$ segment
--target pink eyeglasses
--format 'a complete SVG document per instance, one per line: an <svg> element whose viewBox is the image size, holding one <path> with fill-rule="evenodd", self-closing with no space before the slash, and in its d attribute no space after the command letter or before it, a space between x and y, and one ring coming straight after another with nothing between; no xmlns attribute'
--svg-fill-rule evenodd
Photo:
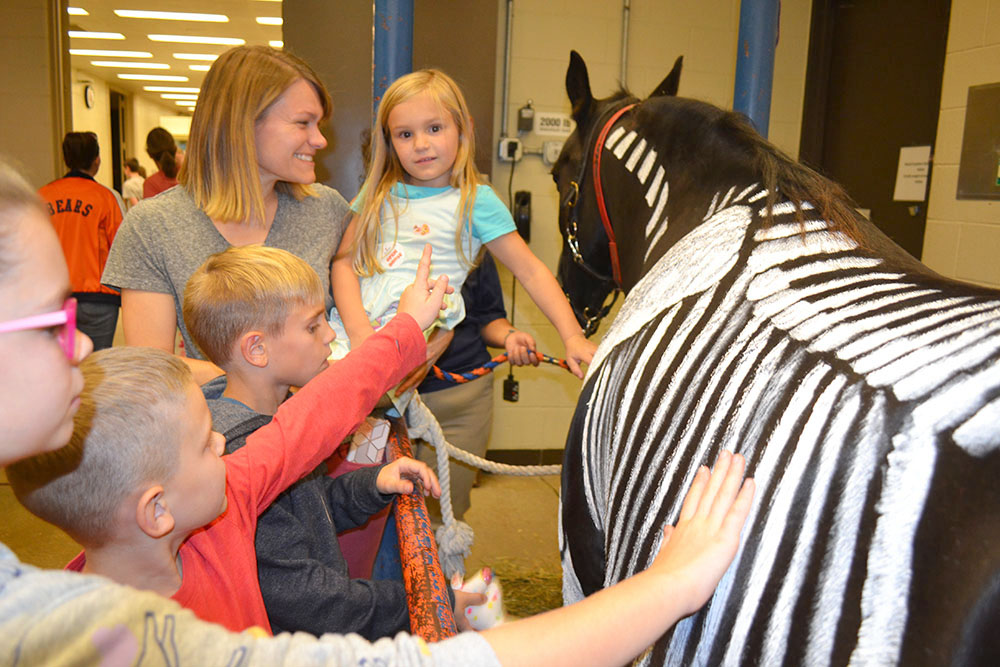
<svg viewBox="0 0 1000 667"><path fill-rule="evenodd" d="M70 297L65 300L61 309L56 311L3 322L0 322L0 333L20 331L60 326L58 338L68 360L73 361L75 355L76 323L77 299Z"/></svg>

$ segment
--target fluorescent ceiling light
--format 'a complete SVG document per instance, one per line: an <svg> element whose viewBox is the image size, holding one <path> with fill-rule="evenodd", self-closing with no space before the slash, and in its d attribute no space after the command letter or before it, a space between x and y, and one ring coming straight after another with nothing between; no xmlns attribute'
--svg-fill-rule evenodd
<svg viewBox="0 0 1000 667"><path fill-rule="evenodd" d="M279 49L283 48L283 41L281 40L270 40L268 43L270 47L274 48Z"/></svg>
<svg viewBox="0 0 1000 667"><path fill-rule="evenodd" d="M209 71L211 66L207 64L193 64L189 65L189 69L193 71L200 71L205 72Z"/></svg>
<svg viewBox="0 0 1000 667"><path fill-rule="evenodd" d="M197 94L179 93L163 93L159 96L164 99L183 100L197 100L198 96Z"/></svg>
<svg viewBox="0 0 1000 667"><path fill-rule="evenodd" d="M187 100L179 100L175 102L176 105L181 106L188 107L189 109L193 109L195 105L192 105L191 101Z"/></svg>
<svg viewBox="0 0 1000 667"><path fill-rule="evenodd" d="M79 7L75 7L69 6L71 7L67 7L67 13L70 15L87 16L90 14L84 9Z"/></svg>
<svg viewBox="0 0 1000 667"><path fill-rule="evenodd" d="M185 93L199 93L201 88L195 87L162 86L144 86L143 90L150 92L162 92Z"/></svg>
<svg viewBox="0 0 1000 667"><path fill-rule="evenodd" d="M189 80L187 76L167 75L143 74L124 74L120 73L116 76L121 79L130 80L164 81L184 82Z"/></svg>
<svg viewBox="0 0 1000 667"><path fill-rule="evenodd" d="M124 40L125 36L121 33L109 32L101 32L79 31L70 30L68 33L71 38L103 39L118 40Z"/></svg>
<svg viewBox="0 0 1000 667"><path fill-rule="evenodd" d="M272 17L260 16L256 18L256 22L261 25L280 26L282 25L283 21L282 17Z"/></svg>
<svg viewBox="0 0 1000 667"><path fill-rule="evenodd" d="M154 69L159 70L170 69L169 65L161 63L133 62L131 61L91 61L91 65L99 67L131 68L144 69Z"/></svg>
<svg viewBox="0 0 1000 667"><path fill-rule="evenodd" d="M158 34L150 34L147 36L150 40L160 42L193 43L204 44L212 44L233 46L237 46L245 44L245 40L241 38L215 37L178 35Z"/></svg>
<svg viewBox="0 0 1000 667"><path fill-rule="evenodd" d="M70 55L104 57L122 57L149 58L153 57L151 52L137 51L115 50L89 49L69 49Z"/></svg>
<svg viewBox="0 0 1000 667"><path fill-rule="evenodd" d="M213 22L220 23L229 22L229 16L218 14L190 13L184 12L155 11L135 10L127 10L115 9L114 12L118 17L129 18L191 21L206 22Z"/></svg>
<svg viewBox="0 0 1000 667"><path fill-rule="evenodd" d="M220 57L216 54L205 54L183 53L174 53L172 54L175 59L201 61L213 61Z"/></svg>

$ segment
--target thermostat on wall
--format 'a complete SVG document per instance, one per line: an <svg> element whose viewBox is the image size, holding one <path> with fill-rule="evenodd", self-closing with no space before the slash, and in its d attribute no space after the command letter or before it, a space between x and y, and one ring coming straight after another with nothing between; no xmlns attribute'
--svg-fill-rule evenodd
<svg viewBox="0 0 1000 667"><path fill-rule="evenodd" d="M95 95L93 87L90 85L85 85L84 90L84 101L87 108L93 108L95 99Z"/></svg>

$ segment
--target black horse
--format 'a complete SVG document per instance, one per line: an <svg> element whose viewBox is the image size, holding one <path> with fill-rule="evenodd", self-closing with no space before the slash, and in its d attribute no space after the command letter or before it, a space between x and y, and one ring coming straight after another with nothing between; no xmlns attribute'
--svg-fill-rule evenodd
<svg viewBox="0 0 1000 667"><path fill-rule="evenodd" d="M628 295L588 371L566 445L562 484L561 543L566 603L643 570L656 552L662 524L673 521L696 469L724 448L743 453L759 487L740 552L707 606L663 636L640 660L657 664L1000 664L1000 426L1000 294L945 279L918 263L857 214L841 188L767 144L743 117L705 103L676 97L681 61L651 96L641 101L622 91L600 101L592 97L585 63L574 51L565 81L577 126L552 171L561 193L560 223L564 244L558 275L583 325L591 327L612 291Z"/></svg>

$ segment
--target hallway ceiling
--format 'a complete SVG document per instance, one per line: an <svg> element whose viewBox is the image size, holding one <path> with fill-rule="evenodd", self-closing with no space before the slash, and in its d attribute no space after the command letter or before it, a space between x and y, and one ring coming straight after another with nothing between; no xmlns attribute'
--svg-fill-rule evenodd
<svg viewBox="0 0 1000 667"><path fill-rule="evenodd" d="M68 0L68 6L85 10L89 15L68 15L69 30L120 33L125 39L69 38L70 49L129 51L148 53L152 57L79 55L71 54L72 67L85 74L75 78L82 81L89 74L109 82L113 88L146 97L168 107L175 107L178 114L189 113L185 107L175 105L174 99L164 99L161 92L143 90L145 86L200 88L206 72L190 69L191 65L210 65L212 61L177 58L174 54L219 55L232 46L224 45L154 41L147 35L176 35L190 37L218 37L242 39L248 44L263 44L282 39L282 27L278 25L262 25L257 22L257 17L282 17L281 0L159 0L152 2L137 0ZM113 10L144 10L225 15L228 22L210 22L121 17L115 14ZM184 76L187 81L148 81L120 79L117 74ZM95 66L92 61L125 62L166 66L157 69Z"/></svg>

